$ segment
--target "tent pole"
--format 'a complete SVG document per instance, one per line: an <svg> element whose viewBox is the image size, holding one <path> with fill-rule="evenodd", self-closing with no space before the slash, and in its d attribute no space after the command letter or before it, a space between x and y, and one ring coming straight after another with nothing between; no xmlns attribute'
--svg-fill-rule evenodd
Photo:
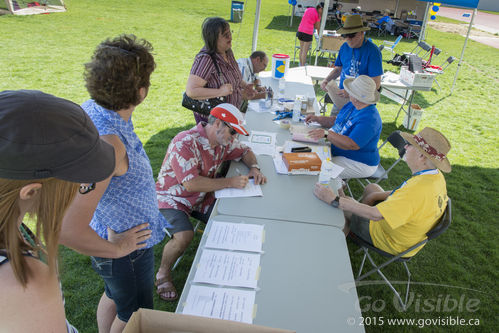
<svg viewBox="0 0 499 333"><path fill-rule="evenodd" d="M470 32L472 28L477 11L477 8L475 8L470 22L465 40L461 54L459 62L457 66L457 67L453 83L450 94L452 94L457 78L459 70L461 65L468 39L469 39Z"/></svg>
<svg viewBox="0 0 499 333"><path fill-rule="evenodd" d="M257 0L256 3L256 8L255 17L253 34L252 47L252 52L256 51L258 38L259 21L260 17L261 1L262 0Z"/></svg>
<svg viewBox="0 0 499 333"><path fill-rule="evenodd" d="M329 7L329 0L324 0L324 6L321 21L320 27L318 33L319 38L317 42L316 43L316 48L315 65L317 65L317 51L319 50L320 46L321 40L325 26L327 19Z"/></svg>
<svg viewBox="0 0 499 333"><path fill-rule="evenodd" d="M395 19L396 18L397 18L401 17L398 15L399 1L400 0L397 0L396 3L394 14Z"/></svg>
<svg viewBox="0 0 499 333"><path fill-rule="evenodd" d="M295 14L295 7L293 4L292 9L292 11L290 19L290 25L288 26L292 27L293 23L293 19Z"/></svg>
<svg viewBox="0 0 499 333"><path fill-rule="evenodd" d="M426 7L425 14L424 16L422 25L418 41L418 43L426 40L425 35L426 37L426 29L428 21L428 16L430 4L430 2L427 2Z"/></svg>

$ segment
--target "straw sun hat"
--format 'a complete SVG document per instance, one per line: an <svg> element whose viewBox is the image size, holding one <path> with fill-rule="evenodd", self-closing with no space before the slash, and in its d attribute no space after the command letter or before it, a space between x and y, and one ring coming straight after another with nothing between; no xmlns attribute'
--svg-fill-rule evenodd
<svg viewBox="0 0 499 333"><path fill-rule="evenodd" d="M341 28L336 32L339 34L349 34L361 31L366 31L370 30L370 28L363 25L363 23L362 19L360 15L347 15L346 18L345 23L342 28Z"/></svg>
<svg viewBox="0 0 499 333"><path fill-rule="evenodd" d="M361 102L367 104L374 104L378 102L380 98L380 94L376 88L376 84L373 79L365 75L361 75L356 78L349 78L345 79L343 83L344 87L348 94L352 96Z"/></svg>
<svg viewBox="0 0 499 333"><path fill-rule="evenodd" d="M430 127L426 127L415 135L403 132L401 133L402 137L417 149L424 155L431 160L436 167L442 171L447 173L451 171L451 166L449 161L446 156L451 147L449 142L442 133Z"/></svg>

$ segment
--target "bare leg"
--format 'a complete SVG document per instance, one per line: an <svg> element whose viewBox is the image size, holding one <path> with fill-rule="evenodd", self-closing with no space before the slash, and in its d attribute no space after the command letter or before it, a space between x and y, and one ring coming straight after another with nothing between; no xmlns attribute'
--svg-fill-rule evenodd
<svg viewBox="0 0 499 333"><path fill-rule="evenodd" d="M121 333L124 329L127 323L121 320L117 317L116 316L114 321L113 321L110 333Z"/></svg>
<svg viewBox="0 0 499 333"><path fill-rule="evenodd" d="M300 41L300 66L304 66L306 63L307 56L309 48L310 48L311 42L306 42Z"/></svg>
<svg viewBox="0 0 499 333"><path fill-rule="evenodd" d="M381 198L377 198L376 194L381 192L384 193L386 192L377 184L371 183L373 184L368 184L364 189L363 195L362 195L361 199L361 203L367 204L368 205L373 206L375 202L379 200Z"/></svg>
<svg viewBox="0 0 499 333"><path fill-rule="evenodd" d="M110 332L112 324L116 317L117 312L116 311L116 306L113 300L107 297L105 293L102 294L97 310L97 321L99 333L106 333Z"/></svg>
<svg viewBox="0 0 499 333"><path fill-rule="evenodd" d="M173 287L172 283L171 272L171 268L175 262L185 250L188 246L192 240L194 232L189 230L176 233L173 236L166 244L163 250L161 262L160 267L156 275L156 280L166 279L167 282L162 283L157 286L159 288L163 288L170 289ZM159 295L167 299L173 298L177 298L176 291L167 291Z"/></svg>

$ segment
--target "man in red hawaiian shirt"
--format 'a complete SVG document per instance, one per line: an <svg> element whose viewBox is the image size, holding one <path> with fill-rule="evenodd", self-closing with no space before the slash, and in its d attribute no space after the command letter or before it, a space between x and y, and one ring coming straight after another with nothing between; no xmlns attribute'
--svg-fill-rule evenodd
<svg viewBox="0 0 499 333"><path fill-rule="evenodd" d="M223 188L244 188L250 177L254 179L255 184L262 184L266 183L266 177L261 173L255 156L252 150L237 140L236 134L249 135L242 125L243 117L240 111L231 104L225 103L219 105L212 110L206 124L202 122L190 130L179 133L170 143L157 180L156 187L159 206L161 212L173 227L169 231L172 237L164 247L161 264L156 277L157 292L160 298L169 301L177 300L178 295L171 278L171 268L173 264L189 245L193 237L193 227L189 219L190 216L207 223L215 201L213 192ZM240 160L251 169L248 174L224 178L215 178L216 172L222 163L229 160Z"/></svg>

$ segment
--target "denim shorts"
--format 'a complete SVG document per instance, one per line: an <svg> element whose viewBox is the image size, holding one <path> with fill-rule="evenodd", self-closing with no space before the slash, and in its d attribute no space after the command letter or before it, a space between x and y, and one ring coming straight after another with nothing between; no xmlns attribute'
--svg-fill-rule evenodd
<svg viewBox="0 0 499 333"><path fill-rule="evenodd" d="M369 228L370 224L370 220L366 218L361 217L354 214L352 214L352 216L350 220L350 231L360 238L367 242L371 244L373 244L372 237L371 239Z"/></svg>
<svg viewBox="0 0 499 333"><path fill-rule="evenodd" d="M113 300L116 305L118 318L126 323L134 311L136 311L140 308L153 308L154 265L154 253L152 248L146 249L139 249L126 256L115 259L96 257L91 257L92 266L99 276L104 280L106 296Z"/></svg>

